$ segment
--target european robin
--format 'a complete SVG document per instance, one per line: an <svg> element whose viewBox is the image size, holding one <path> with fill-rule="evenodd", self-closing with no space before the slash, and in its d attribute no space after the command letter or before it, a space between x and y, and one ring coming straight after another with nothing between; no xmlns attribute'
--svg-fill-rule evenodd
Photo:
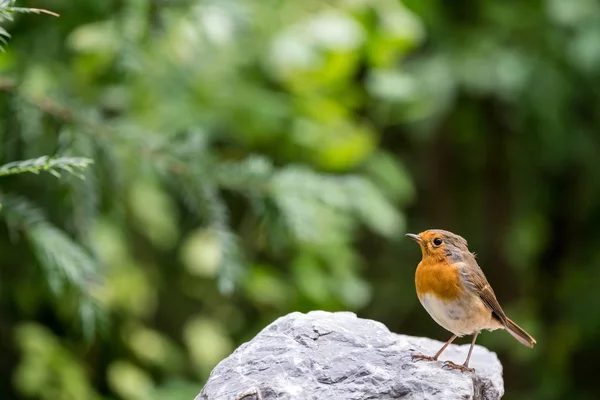
<svg viewBox="0 0 600 400"><path fill-rule="evenodd" d="M447 366L465 371L473 371L468 365L477 336L481 330L505 329L524 346L532 347L536 343L535 339L506 316L483 272L475 259L475 255L470 252L466 240L460 236L444 230L433 229L417 234L406 234L420 245L422 253L422 260L417 266L415 278L416 290L420 302L433 319L442 327L454 334L434 356L416 355L415 359L437 360L441 353L458 337L471 334L473 338L466 360L461 366L447 361Z"/></svg>

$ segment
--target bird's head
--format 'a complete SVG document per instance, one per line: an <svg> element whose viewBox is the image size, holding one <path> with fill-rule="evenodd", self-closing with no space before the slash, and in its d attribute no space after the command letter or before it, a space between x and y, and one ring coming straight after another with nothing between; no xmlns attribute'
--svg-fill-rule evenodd
<svg viewBox="0 0 600 400"><path fill-rule="evenodd" d="M450 262L456 262L463 261L466 256L471 254L468 249L467 241L460 236L444 230L432 229L416 234L405 234L409 237L414 240L420 245L422 252L423 260L430 258L436 261L448 260Z"/></svg>

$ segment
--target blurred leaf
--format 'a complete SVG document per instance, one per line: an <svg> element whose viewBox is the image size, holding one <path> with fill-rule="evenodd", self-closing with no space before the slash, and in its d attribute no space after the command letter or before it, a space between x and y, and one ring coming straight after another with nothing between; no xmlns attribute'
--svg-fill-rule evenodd
<svg viewBox="0 0 600 400"><path fill-rule="evenodd" d="M142 369L126 361L114 361L109 367L107 373L107 380L112 389L124 400L144 400L149 398L154 390L154 384L149 374Z"/></svg>
<svg viewBox="0 0 600 400"><path fill-rule="evenodd" d="M103 21L79 26L71 33L68 40L68 44L71 49L78 52L91 53L110 53L114 54L118 48L120 40L118 33L117 27L114 21Z"/></svg>
<svg viewBox="0 0 600 400"><path fill-rule="evenodd" d="M398 55L402 55L413 48L423 40L424 36L424 31L420 21L414 14L404 7L401 2L390 0L380 0L372 3L374 8L378 15L379 19L379 25L377 30L373 32L374 40L369 40L368 51L369 58L374 67L384 67L391 66L397 60Z"/></svg>
<svg viewBox="0 0 600 400"><path fill-rule="evenodd" d="M293 291L289 285L274 269L267 266L259 265L254 265L246 281L245 286L249 298L262 305L268 305L279 308L289 304Z"/></svg>
<svg viewBox="0 0 600 400"><path fill-rule="evenodd" d="M169 371L179 369L183 362L183 355L180 349L170 340L164 335L157 331L140 326L136 326L129 330L126 335L126 341L131 349L139 359L149 364Z"/></svg>
<svg viewBox="0 0 600 400"><path fill-rule="evenodd" d="M163 385L157 387L150 399L155 400L188 400L194 398L199 393L199 387L197 383L177 380L178 381L170 381Z"/></svg>
<svg viewBox="0 0 600 400"><path fill-rule="evenodd" d="M346 241L348 233L355 227L357 222L362 221L381 234L390 235L401 229L401 217L372 183L360 177L334 177L330 175L320 175L302 167L290 167L275 175L271 192L275 200L287 222L288 227L298 240L321 246Z"/></svg>
<svg viewBox="0 0 600 400"><path fill-rule="evenodd" d="M192 318L185 324L183 334L185 343L189 352L192 360L198 371L204 373L208 372L220 361L231 353L234 347L223 326L213 319L198 316Z"/></svg>
<svg viewBox="0 0 600 400"><path fill-rule="evenodd" d="M349 274L339 278L335 278L337 290L343 303L351 310L357 310L367 305L371 299L371 288L367 282L356 276Z"/></svg>
<svg viewBox="0 0 600 400"><path fill-rule="evenodd" d="M15 383L19 390L26 395L44 400L95 400L100 398L94 390L85 369L75 355L62 345L54 335L46 329L36 324L20 324L15 331L15 339L22 353L22 359L14 375Z"/></svg>
<svg viewBox="0 0 600 400"><path fill-rule="evenodd" d="M209 230L197 230L189 235L185 240L181 248L181 258L183 263L191 274L209 277L214 277L218 274L218 269L222 261L222 252L220 248L220 243L217 235Z"/></svg>
<svg viewBox="0 0 600 400"><path fill-rule="evenodd" d="M314 303L319 304L328 304L331 300L331 295L328 289L330 279L320 264L317 258L308 254L301 254L293 260L292 269L295 279L296 284L300 292Z"/></svg>
<svg viewBox="0 0 600 400"><path fill-rule="evenodd" d="M177 240L179 235L177 224L175 220L175 206L169 196L156 186L148 183L139 182L130 187L129 200L129 205L131 208L134 221L138 226L141 233L145 235L156 247L166 250L171 248Z"/></svg>
<svg viewBox="0 0 600 400"><path fill-rule="evenodd" d="M271 66L281 78L292 81L297 80L298 74L302 74L307 84L312 79L328 84L330 79L339 79L347 75L352 68L352 64L348 64L343 58L339 58L341 70L336 70L335 74L326 72L327 66L327 52L334 50L346 54L358 48L364 42L364 33L362 28L358 23L343 12L329 10L316 15L309 19L295 25L284 31L274 40L271 52ZM301 86L297 86L297 90L306 90ZM312 76L310 72L316 72Z"/></svg>
<svg viewBox="0 0 600 400"><path fill-rule="evenodd" d="M373 180L382 190L387 196L396 201L403 203L407 203L413 200L415 195L415 189L408 172L398 159L394 158L391 154L380 151L378 151L366 161L364 167Z"/></svg>
<svg viewBox="0 0 600 400"><path fill-rule="evenodd" d="M600 16L600 8L597 2L590 0L581 0L572 2L560 0L548 0L546 4L549 16L557 23L568 26L576 26L588 19Z"/></svg>

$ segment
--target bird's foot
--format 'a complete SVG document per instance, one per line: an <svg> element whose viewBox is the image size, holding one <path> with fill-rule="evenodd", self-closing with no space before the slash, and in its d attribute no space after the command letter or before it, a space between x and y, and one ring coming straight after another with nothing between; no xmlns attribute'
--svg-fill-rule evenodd
<svg viewBox="0 0 600 400"><path fill-rule="evenodd" d="M253 400L251 399L261 400L263 399L258 389L253 387L253 388L247 390L243 392L238 394L234 399L235 400Z"/></svg>
<svg viewBox="0 0 600 400"><path fill-rule="evenodd" d="M420 354L418 354L412 356L413 361L418 360L416 361L420 360L435 361L437 360L433 357L428 356Z"/></svg>
<svg viewBox="0 0 600 400"><path fill-rule="evenodd" d="M464 365L459 365L454 363L451 361L445 361L443 367L447 367L452 369L456 369L461 371L464 372L474 372L474 369L467 366L463 364Z"/></svg>

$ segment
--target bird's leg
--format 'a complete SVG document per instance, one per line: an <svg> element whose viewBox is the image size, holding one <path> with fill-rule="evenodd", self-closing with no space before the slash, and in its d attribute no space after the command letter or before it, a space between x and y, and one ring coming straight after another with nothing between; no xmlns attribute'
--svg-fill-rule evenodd
<svg viewBox="0 0 600 400"><path fill-rule="evenodd" d="M443 346L433 357L422 355L413 355L413 360L418 359L422 359L432 361L437 361L438 358L445 349L456 339L457 335L453 335Z"/></svg>
<svg viewBox="0 0 600 400"><path fill-rule="evenodd" d="M437 360L438 358L442 353L457 337L457 335L453 335L444 345L435 355L433 358L435 359L433 360Z"/></svg>
<svg viewBox="0 0 600 400"><path fill-rule="evenodd" d="M473 334L473 337L471 345L466 359L463 365L464 367L468 368L469 361L475 344L477 336L478 336L479 332L480 331L478 331Z"/></svg>
<svg viewBox="0 0 600 400"><path fill-rule="evenodd" d="M463 365L458 365L450 361L445 361L445 365L452 368L467 372L473 372L474 370L473 368L469 368L468 365L476 340L477 337L479 333L479 331L478 331L473 334L473 337L471 345L466 359Z"/></svg>

